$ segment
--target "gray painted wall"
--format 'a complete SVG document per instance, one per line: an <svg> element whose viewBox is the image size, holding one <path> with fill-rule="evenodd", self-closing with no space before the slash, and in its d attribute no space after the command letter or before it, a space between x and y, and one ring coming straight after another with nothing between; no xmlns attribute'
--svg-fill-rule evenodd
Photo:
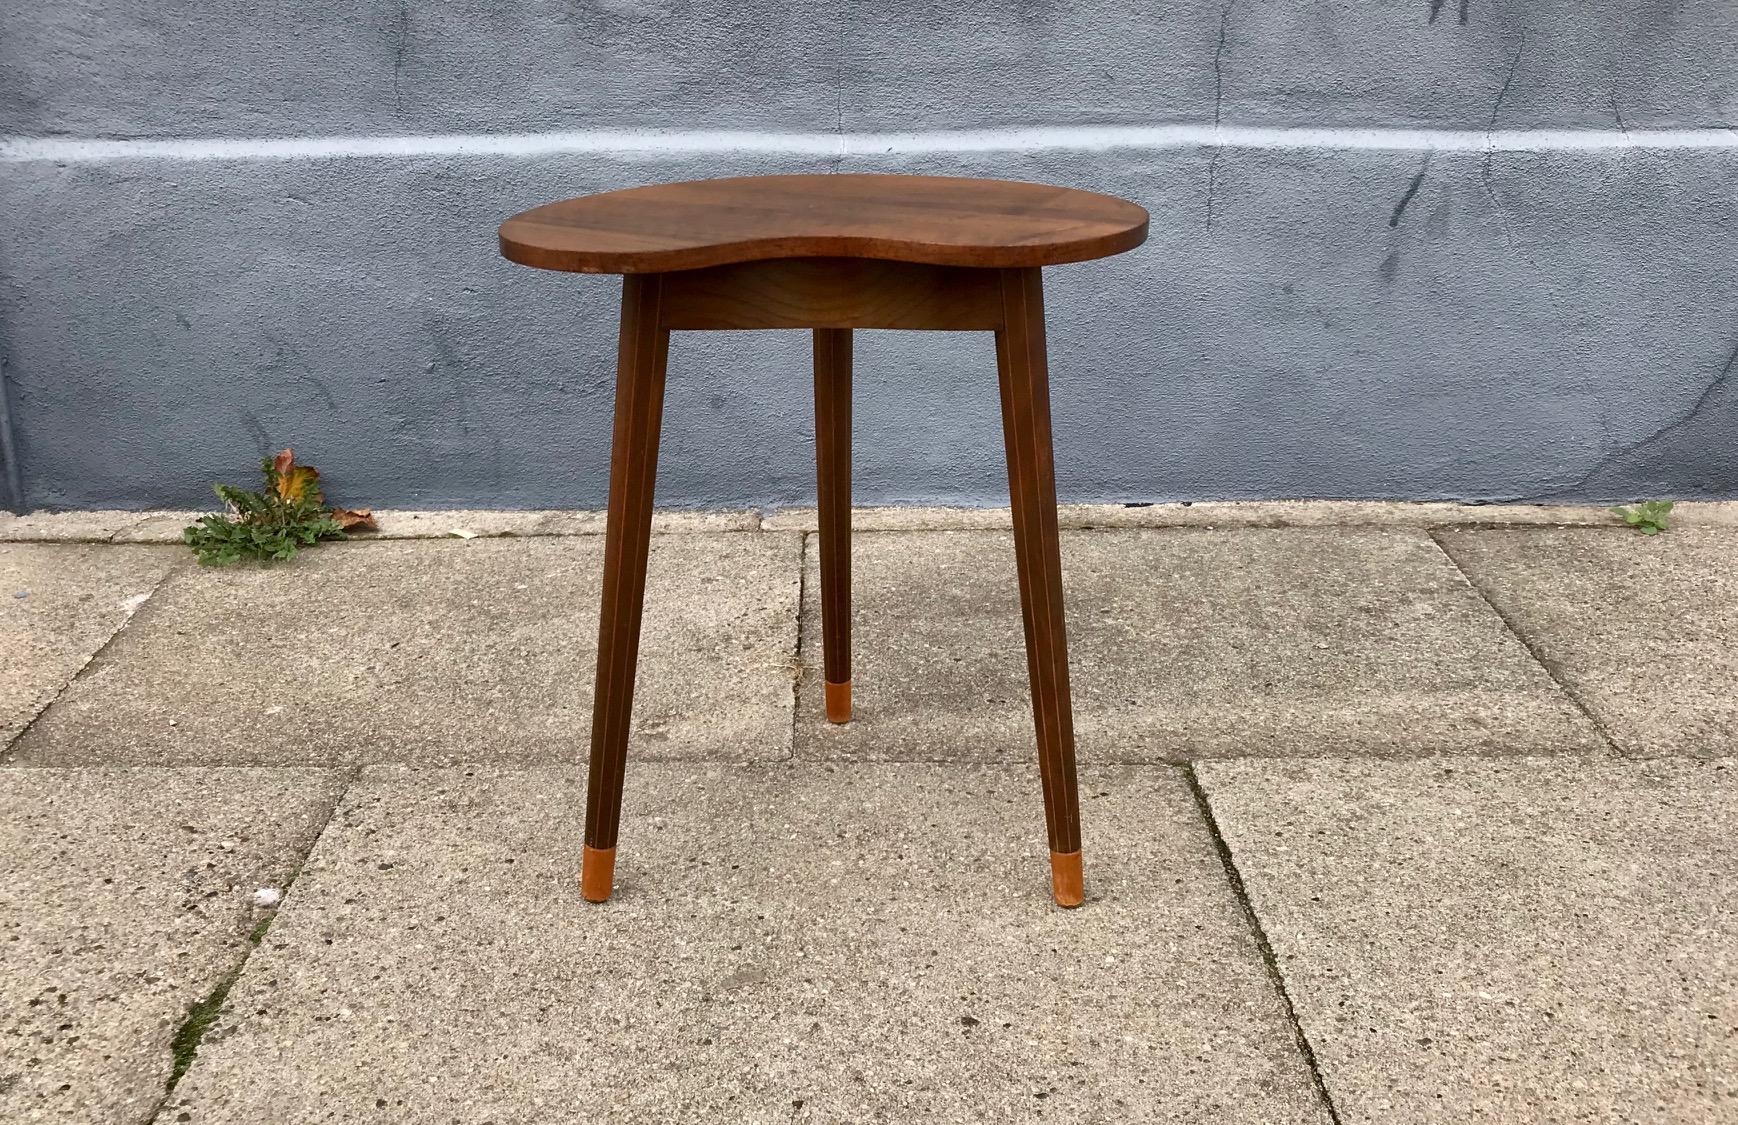
<svg viewBox="0 0 1738 1125"><path fill-rule="evenodd" d="M377 505L600 506L606 494L616 283L514 267L495 256L494 227L505 215L554 198L667 179L791 170L913 171L1048 180L1127 195L1154 213L1152 241L1132 254L1048 273L1060 490L1083 501L1292 496L1605 499L1738 494L1738 70L1738 7L1727 0L1313 2L848 2L822 13L804 3L552 0L236 5L226 0L87 1L0 10L0 133L39 140L0 148L0 352L27 504L34 506L185 506L209 503L211 481L247 479L258 456L288 444L321 468L334 500ZM659 503L694 506L803 502L813 495L807 340L798 333L679 335L673 352ZM860 501L1000 502L1006 496L989 337L867 332L859 335L856 489ZM297 155L267 138L307 138Z"/></svg>

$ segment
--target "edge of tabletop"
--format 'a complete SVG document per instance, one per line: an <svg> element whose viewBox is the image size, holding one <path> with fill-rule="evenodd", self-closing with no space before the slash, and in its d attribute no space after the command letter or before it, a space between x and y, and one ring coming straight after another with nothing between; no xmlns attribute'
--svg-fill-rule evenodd
<svg viewBox="0 0 1738 1125"><path fill-rule="evenodd" d="M1083 262L1117 255L1139 247L1148 239L1150 217L1127 229L1070 242L1055 242L1038 245L954 246L846 236L756 239L647 250L618 251L588 250L538 244L512 228L537 226L512 217L501 224L498 233L500 253L506 259L532 268L590 274L626 274L678 272L739 263L786 258L842 257L971 268L1005 269L1042 267Z"/></svg>

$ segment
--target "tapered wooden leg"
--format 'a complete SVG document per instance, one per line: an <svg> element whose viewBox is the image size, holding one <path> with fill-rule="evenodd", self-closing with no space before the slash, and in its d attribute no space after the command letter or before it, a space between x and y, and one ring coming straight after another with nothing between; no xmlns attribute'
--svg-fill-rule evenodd
<svg viewBox="0 0 1738 1125"><path fill-rule="evenodd" d="M640 634L669 336L661 321L663 278L656 274L624 276L609 496L581 886L584 898L595 903L607 899L611 891Z"/></svg>
<svg viewBox="0 0 1738 1125"><path fill-rule="evenodd" d="M848 329L817 329L813 331L815 392L818 513L826 717L833 723L846 723L851 716L851 528L851 424L852 332Z"/></svg>
<svg viewBox="0 0 1738 1125"><path fill-rule="evenodd" d="M1041 276L1037 268L1002 271L1003 327L996 336L1005 443L1011 491L1016 558L1052 869L1053 897L1060 907L1078 907L1083 901L1079 816L1056 503Z"/></svg>

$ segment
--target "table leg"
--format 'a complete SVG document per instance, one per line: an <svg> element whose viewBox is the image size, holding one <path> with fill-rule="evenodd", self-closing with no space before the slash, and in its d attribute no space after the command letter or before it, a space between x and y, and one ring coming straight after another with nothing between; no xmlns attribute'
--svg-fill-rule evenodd
<svg viewBox="0 0 1738 1125"><path fill-rule="evenodd" d="M999 377L1024 630L1052 868L1053 896L1059 906L1076 908L1084 901L1079 818L1055 488L1041 276L1040 270L1033 268L1002 271L1003 328L996 332Z"/></svg>
<svg viewBox="0 0 1738 1125"><path fill-rule="evenodd" d="M625 275L620 326L614 425L581 885L583 897L592 902L606 901L611 891L640 634L669 337L661 323L663 277L656 275Z"/></svg>
<svg viewBox="0 0 1738 1125"><path fill-rule="evenodd" d="M848 329L817 329L813 331L815 394L818 514L826 716L832 723L846 723L851 716L851 428L852 332Z"/></svg>

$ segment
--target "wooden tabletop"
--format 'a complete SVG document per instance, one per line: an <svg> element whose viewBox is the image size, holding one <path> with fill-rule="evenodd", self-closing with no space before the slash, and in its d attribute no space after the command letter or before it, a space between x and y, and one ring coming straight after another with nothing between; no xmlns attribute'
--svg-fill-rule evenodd
<svg viewBox="0 0 1738 1125"><path fill-rule="evenodd" d="M1143 208L1115 197L1074 189L1000 180L861 174L732 177L634 188L552 203L514 216L499 227L501 251L507 259L536 268L591 273L663 273L773 257L851 257L988 268L1034 267L1089 260L1129 250L1146 240L1149 216Z"/></svg>

